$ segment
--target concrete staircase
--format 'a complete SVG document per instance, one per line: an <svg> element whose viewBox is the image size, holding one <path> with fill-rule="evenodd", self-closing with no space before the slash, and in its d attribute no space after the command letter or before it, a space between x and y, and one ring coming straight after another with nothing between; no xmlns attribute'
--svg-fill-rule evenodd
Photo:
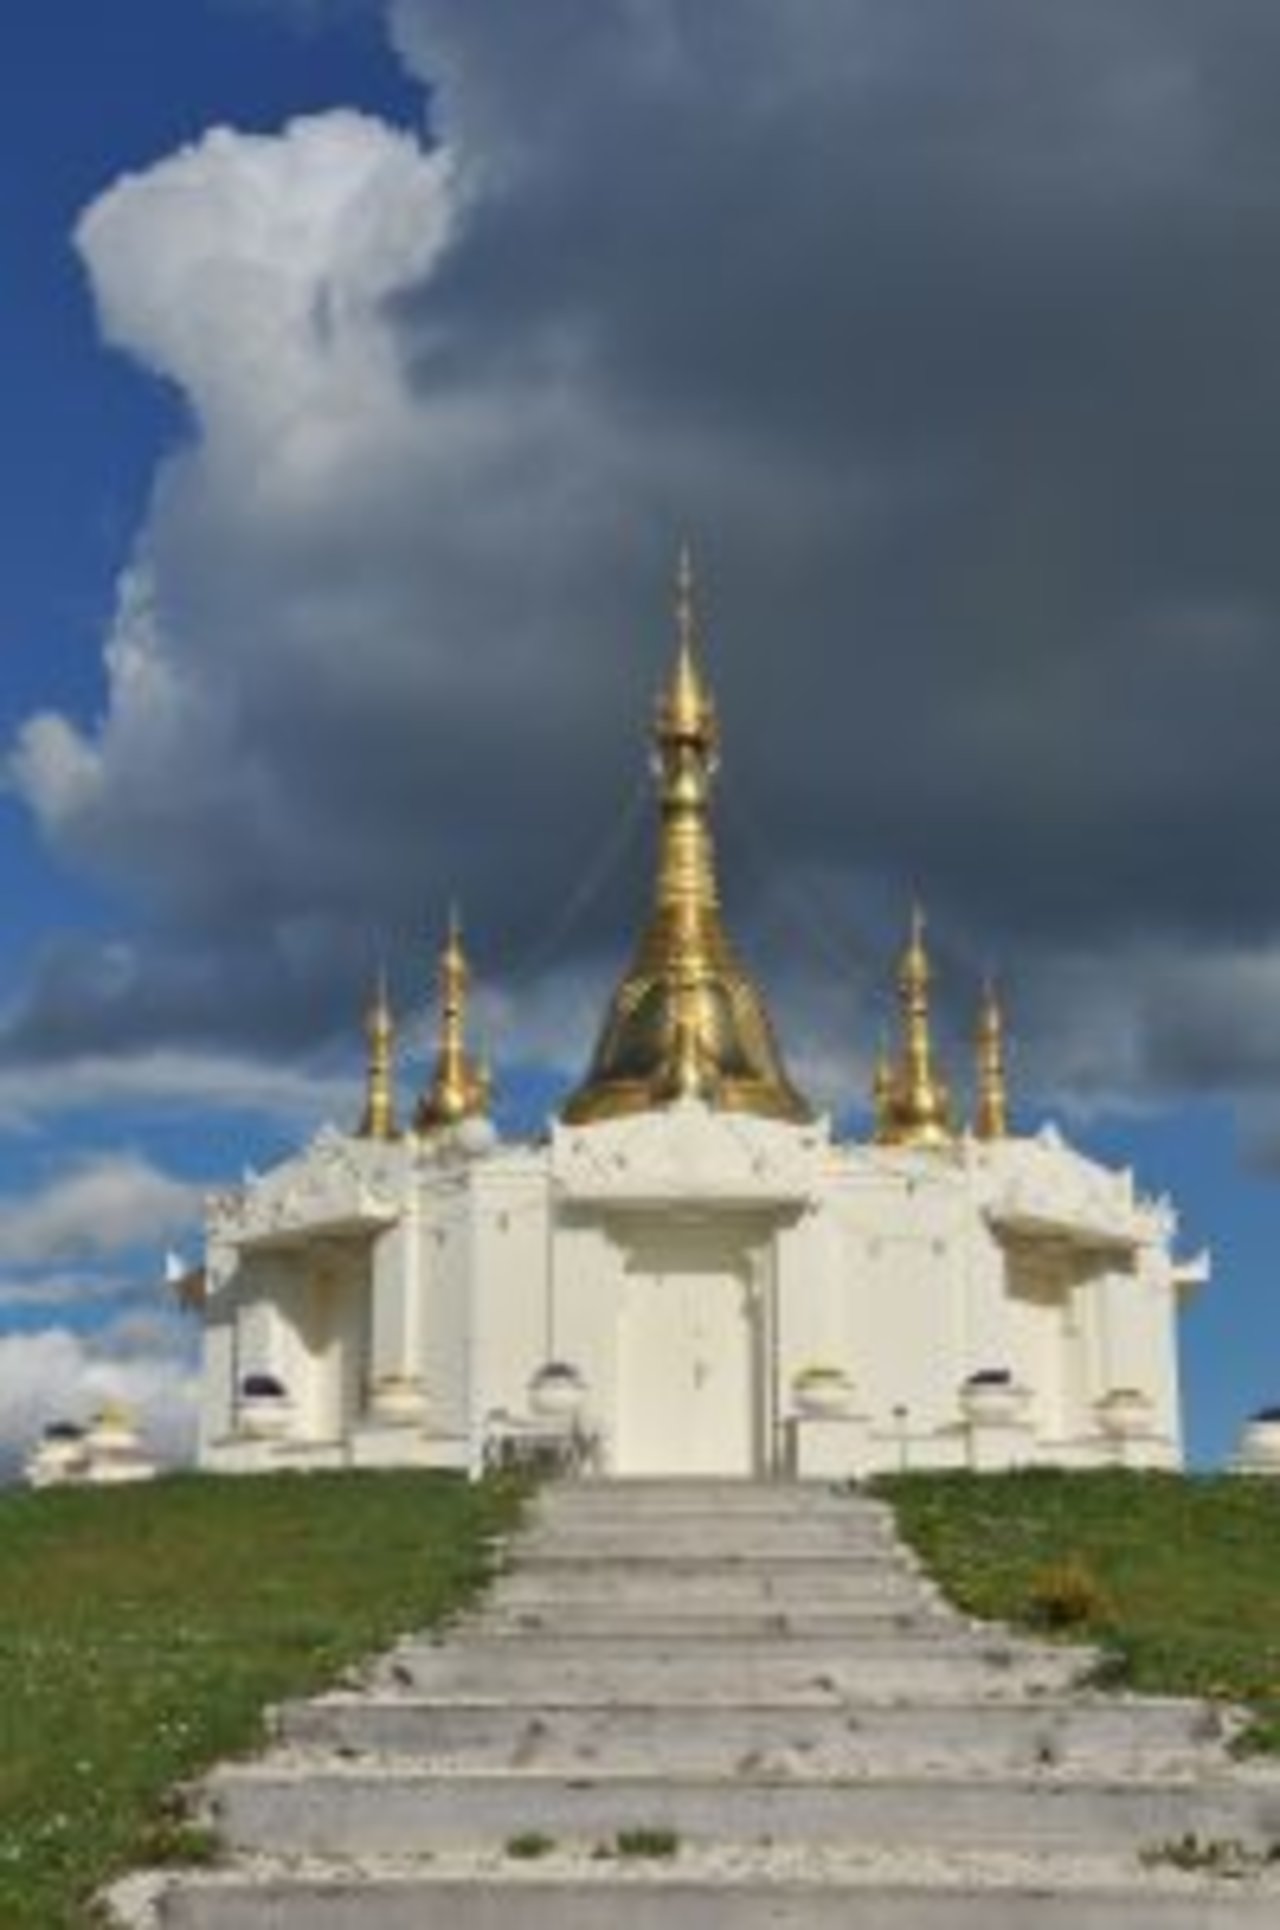
<svg viewBox="0 0 1280 1930"><path fill-rule="evenodd" d="M563 1485L542 1496L483 1612L444 1635L403 1642L356 1687L278 1712L276 1747L264 1760L222 1767L207 1782L204 1803L229 1852L224 1868L131 1879L114 1897L120 1921L157 1930L661 1930L1068 1930L1276 1930L1280 1923L1280 1775L1230 1764L1216 1714L1195 1702L1110 1697L1079 1686L1089 1656L969 1624L947 1609L901 1547L882 1504L820 1487L703 1481ZM1177 1868L1164 1849L1192 1837L1194 1869Z"/></svg>

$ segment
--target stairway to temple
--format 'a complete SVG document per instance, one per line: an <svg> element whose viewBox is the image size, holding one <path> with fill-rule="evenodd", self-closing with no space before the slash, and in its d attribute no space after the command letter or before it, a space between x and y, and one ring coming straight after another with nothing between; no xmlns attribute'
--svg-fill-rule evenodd
<svg viewBox="0 0 1280 1930"><path fill-rule="evenodd" d="M348 1689L278 1711L275 1745L263 1759L221 1767L206 1782L203 1802L227 1852L221 1866L131 1878L114 1897L119 1921L159 1930L743 1930L1273 1930L1280 1924L1280 1774L1230 1759L1218 1713L1193 1701L1112 1696L1083 1685L1089 1654L970 1623L946 1607L899 1542L883 1503L817 1486L690 1480L564 1484L540 1496L483 1608L447 1631L403 1642Z"/></svg>

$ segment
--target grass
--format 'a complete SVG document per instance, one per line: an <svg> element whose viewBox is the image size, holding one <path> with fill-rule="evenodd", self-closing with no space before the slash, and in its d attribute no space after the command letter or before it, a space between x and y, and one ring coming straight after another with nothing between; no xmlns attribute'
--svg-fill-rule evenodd
<svg viewBox="0 0 1280 1930"><path fill-rule="evenodd" d="M262 1740L262 1711L272 1700L313 1691L366 1654L460 1606L483 1581L488 1565L486 1538L510 1524L519 1505L514 1490L412 1472L228 1478L186 1475L135 1488L0 1494L0 1930L69 1930L90 1921L85 1899L112 1873L130 1864L209 1852L169 1792L218 1757L247 1750Z"/></svg>
<svg viewBox="0 0 1280 1930"><path fill-rule="evenodd" d="M1031 1470L1003 1475L906 1475L885 1477L875 1485L895 1505L900 1527L952 1599L972 1614L1043 1629L1045 1600L1064 1571L1077 1576L1083 1600L1093 1591L1094 1609L1076 1618L1073 1633L1104 1644L1109 1654L1108 1681L1146 1692L1193 1694L1243 1703L1254 1711L1247 1746L1280 1753L1280 1483L1231 1477L1190 1477L1119 1472L1081 1473Z"/></svg>
<svg viewBox="0 0 1280 1930"><path fill-rule="evenodd" d="M530 1830L511 1837L506 1841L505 1854L510 1858L520 1860L537 1860L551 1854L556 1846L554 1839L540 1831Z"/></svg>
<svg viewBox="0 0 1280 1930"><path fill-rule="evenodd" d="M680 1843L678 1832L668 1827L644 1826L619 1830L614 1837L613 1846L614 1852L620 1859L670 1859L677 1855Z"/></svg>

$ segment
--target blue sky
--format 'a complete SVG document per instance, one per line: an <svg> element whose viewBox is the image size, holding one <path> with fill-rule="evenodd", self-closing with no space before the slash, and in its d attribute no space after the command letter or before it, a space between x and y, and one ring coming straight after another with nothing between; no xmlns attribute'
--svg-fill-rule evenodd
<svg viewBox="0 0 1280 1930"><path fill-rule="evenodd" d="M1200 1459L1222 1456L1248 1410L1280 1395L1280 1317L1271 1263L1280 1230L1280 912L1266 833L1279 808L1280 580L1272 550L1280 139L1273 132L1280 35L1232 0L1213 16L1136 0L1035 20L1009 0L904 0L890 21L843 5L671 0L643 19L616 0L368 0L129 0L21 8L1 77L0 308L7 533L0 576L0 903L0 1329L1 1443L114 1373L172 1430L185 1341L153 1287L164 1246L191 1242L199 1186L278 1156L356 1098L355 1015L378 950L420 1029L443 906L464 898L510 1125L529 1125L579 1065L644 881L643 833L586 895L642 777L641 723L666 647L666 580L677 537L695 536L727 732L725 854L733 921L771 989L790 1056L823 1100L848 1115L864 1090L904 904L923 890L940 946L944 1029L962 1039L981 971L997 963L1014 1009L1023 1118L1049 1116L1183 1207L1185 1248L1214 1247L1218 1274L1185 1321L1189 1432Z"/></svg>

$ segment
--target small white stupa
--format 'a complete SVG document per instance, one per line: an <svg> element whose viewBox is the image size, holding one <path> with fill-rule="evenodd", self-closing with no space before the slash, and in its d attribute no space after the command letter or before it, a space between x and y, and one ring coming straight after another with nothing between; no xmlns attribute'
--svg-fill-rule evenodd
<svg viewBox="0 0 1280 1930"><path fill-rule="evenodd" d="M147 1454L131 1413L122 1402L106 1401L86 1428L65 1420L49 1425L26 1462L25 1477L31 1488L43 1488L67 1485L110 1485L150 1480L159 1472L156 1464Z"/></svg>
<svg viewBox="0 0 1280 1930"><path fill-rule="evenodd" d="M1280 1477L1280 1403L1263 1408L1252 1415L1244 1427L1233 1465L1234 1471L1242 1474Z"/></svg>

